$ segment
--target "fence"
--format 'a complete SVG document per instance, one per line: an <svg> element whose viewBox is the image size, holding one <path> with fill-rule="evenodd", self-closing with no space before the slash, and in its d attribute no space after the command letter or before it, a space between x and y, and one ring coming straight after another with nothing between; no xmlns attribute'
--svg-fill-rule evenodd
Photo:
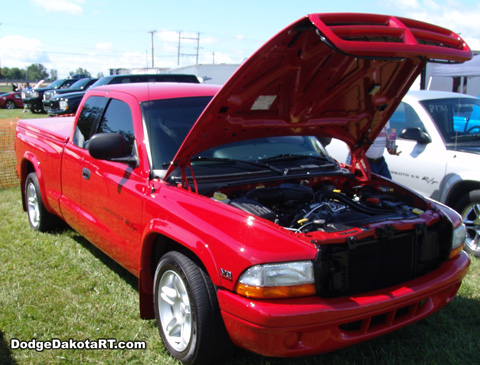
<svg viewBox="0 0 480 365"><path fill-rule="evenodd" d="M16 159L15 154L14 147L16 119L0 119L0 188L4 188L14 186L19 184L19 180L16 173L15 168Z"/></svg>

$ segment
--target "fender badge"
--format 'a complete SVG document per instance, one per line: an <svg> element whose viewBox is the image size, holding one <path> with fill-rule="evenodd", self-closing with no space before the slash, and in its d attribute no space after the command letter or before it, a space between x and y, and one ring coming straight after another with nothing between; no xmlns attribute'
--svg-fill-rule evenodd
<svg viewBox="0 0 480 365"><path fill-rule="evenodd" d="M232 273L230 271L222 269L223 268L220 268L221 276L225 279L231 281L232 281Z"/></svg>

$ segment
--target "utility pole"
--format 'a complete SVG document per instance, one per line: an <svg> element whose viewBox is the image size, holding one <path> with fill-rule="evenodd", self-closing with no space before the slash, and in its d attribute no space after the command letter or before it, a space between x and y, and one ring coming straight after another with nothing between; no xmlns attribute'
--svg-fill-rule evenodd
<svg viewBox="0 0 480 365"><path fill-rule="evenodd" d="M154 35L157 31L158 30L154 30L149 32L147 32L151 34L151 40L152 56L152 70L154 67Z"/></svg>
<svg viewBox="0 0 480 365"><path fill-rule="evenodd" d="M183 37L181 36L181 32L179 32L178 47L177 65L179 65L180 60L180 56L195 56L196 58L196 65L198 65L199 55L199 49L200 49L199 45L200 37L200 33L197 33L197 37ZM195 40L197 44L196 47L196 52L195 54L181 53L181 40Z"/></svg>

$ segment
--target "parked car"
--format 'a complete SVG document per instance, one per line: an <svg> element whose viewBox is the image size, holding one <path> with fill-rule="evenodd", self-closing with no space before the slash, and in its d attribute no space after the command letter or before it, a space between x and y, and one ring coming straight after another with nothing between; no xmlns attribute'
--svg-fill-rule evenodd
<svg viewBox="0 0 480 365"><path fill-rule="evenodd" d="M50 100L53 96L58 95L74 92L79 92L84 91L98 80L97 78L82 78L74 83L69 87L65 89L63 88L48 90L44 92L42 101L43 107L45 111L49 112L50 108Z"/></svg>
<svg viewBox="0 0 480 365"><path fill-rule="evenodd" d="M71 78L65 79L59 79L53 82L47 86L42 88L34 88L30 90L25 90L24 93L23 102L31 112L36 113L41 113L45 112L42 101L44 93L49 90L60 89L65 89L69 87L75 83L79 79Z"/></svg>
<svg viewBox="0 0 480 365"><path fill-rule="evenodd" d="M1 94L0 97L0 108L13 109L17 107L19 108L23 108L23 103L20 92L6 92L8 93Z"/></svg>
<svg viewBox="0 0 480 365"><path fill-rule="evenodd" d="M464 61L471 58L471 51L457 34L442 28L412 20L379 15L343 14L310 14L285 28L245 61L223 86L186 83L132 83L88 88L75 117L18 120L15 149L23 204L31 227L39 232L53 228L60 218L137 277L141 317L155 318L166 351L185 364L206 363L225 359L236 345L266 356L304 356L335 350L380 336L420 320L440 310L455 297L471 261L463 249L466 231L458 212L377 175L364 176L338 165L323 149L318 137L341 138L356 148L353 154L364 155L366 145L360 142L373 138L387 121L427 61Z"/></svg>
<svg viewBox="0 0 480 365"><path fill-rule="evenodd" d="M423 195L441 202L453 208L462 215L463 221L467 228L467 239L465 249L476 256L480 256L480 99L463 94L435 91L409 91L390 119L390 128L396 130L398 136L397 143L399 156L384 154L393 180L415 190ZM331 155L343 162L348 152L346 145L333 140L327 148Z"/></svg>
<svg viewBox="0 0 480 365"><path fill-rule="evenodd" d="M150 82L171 82L194 83L199 83L198 79L195 75L183 74L139 74L137 75L112 75L101 78L91 85L90 87L102 86L100 85L127 83ZM80 91L76 92L68 93L53 96L50 100L50 106L48 112L49 116L57 116L74 114L78 108L78 107L86 91Z"/></svg>

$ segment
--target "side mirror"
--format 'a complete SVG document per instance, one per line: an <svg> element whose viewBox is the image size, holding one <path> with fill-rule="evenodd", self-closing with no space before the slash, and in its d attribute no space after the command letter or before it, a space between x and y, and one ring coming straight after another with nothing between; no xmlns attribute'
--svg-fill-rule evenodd
<svg viewBox="0 0 480 365"><path fill-rule="evenodd" d="M95 159L126 163L134 167L138 167L138 157L134 154L127 154L126 149L127 141L123 135L115 133L100 133L92 136L88 143L88 150L91 156Z"/></svg>
<svg viewBox="0 0 480 365"><path fill-rule="evenodd" d="M427 144L432 142L431 137L426 133L421 131L420 128L416 127L417 128L410 128L404 129L400 135L400 138L404 139L417 141L419 143L423 144Z"/></svg>

